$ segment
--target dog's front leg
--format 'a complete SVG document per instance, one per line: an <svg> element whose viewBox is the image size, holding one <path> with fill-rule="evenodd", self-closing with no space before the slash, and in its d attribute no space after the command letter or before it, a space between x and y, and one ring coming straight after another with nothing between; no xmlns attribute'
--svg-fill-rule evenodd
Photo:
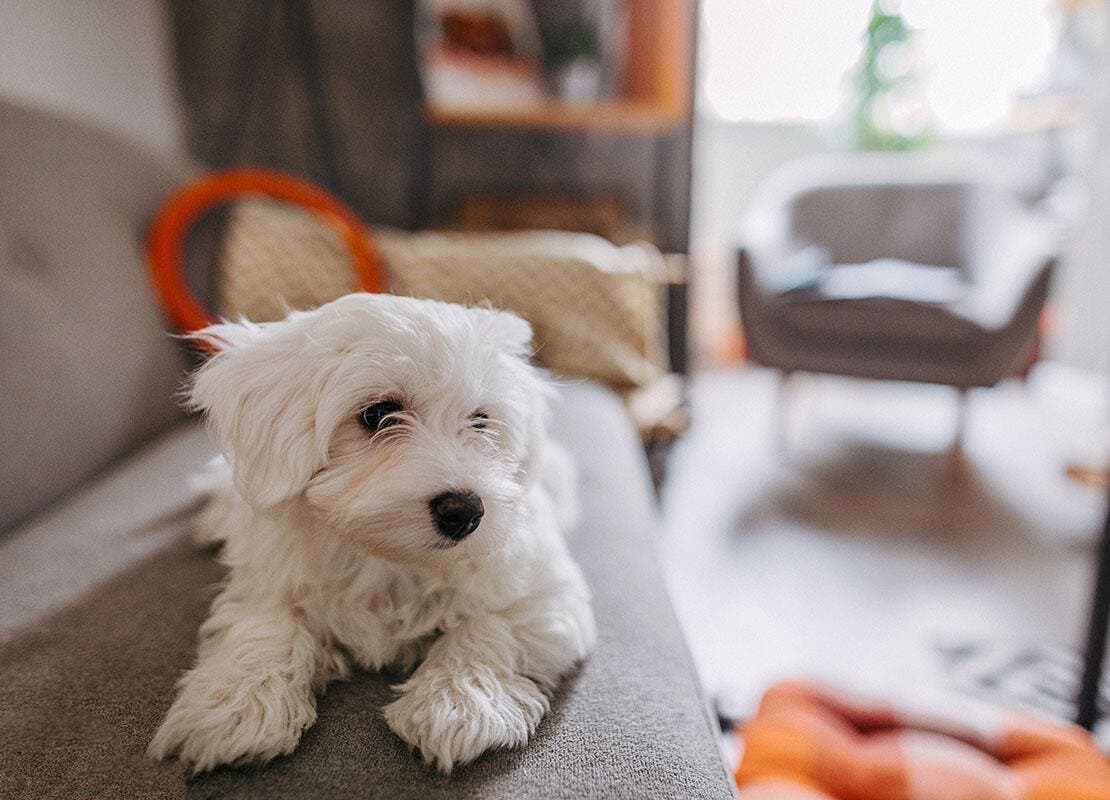
<svg viewBox="0 0 1110 800"><path fill-rule="evenodd" d="M594 625L584 586L567 596L522 602L519 608L468 619L443 634L430 648L423 663L399 689L402 695L383 710L388 726L403 739L419 749L425 761L446 773L491 749L524 746L548 710L550 693L560 678L593 646Z"/></svg>
<svg viewBox="0 0 1110 800"><path fill-rule="evenodd" d="M180 679L178 695L149 746L147 753L158 760L175 754L196 773L241 760L265 761L293 751L303 731L316 720L314 684L321 647L309 631L295 618L292 608L253 608L248 601L217 599L211 617L202 627L198 664Z"/></svg>

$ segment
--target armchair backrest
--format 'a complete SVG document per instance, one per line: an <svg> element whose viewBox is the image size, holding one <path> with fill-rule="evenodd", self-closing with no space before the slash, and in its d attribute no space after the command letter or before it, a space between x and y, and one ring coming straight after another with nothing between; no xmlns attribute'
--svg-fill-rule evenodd
<svg viewBox="0 0 1110 800"><path fill-rule="evenodd" d="M894 258L931 266L957 268L970 277L974 274L984 238L990 239L993 227L1020 202L1012 191L992 183L982 167L973 163L907 154L842 153L799 160L783 167L763 184L749 208L749 228L759 229L755 239L779 253L811 246L820 248L831 263L860 263L882 258Z"/></svg>
<svg viewBox="0 0 1110 800"><path fill-rule="evenodd" d="M969 186L951 183L873 185L865 184L816 186L802 190L790 200L788 235L795 240L815 245L825 250L833 264L861 263L881 258L894 258L931 266L965 268L965 223Z"/></svg>

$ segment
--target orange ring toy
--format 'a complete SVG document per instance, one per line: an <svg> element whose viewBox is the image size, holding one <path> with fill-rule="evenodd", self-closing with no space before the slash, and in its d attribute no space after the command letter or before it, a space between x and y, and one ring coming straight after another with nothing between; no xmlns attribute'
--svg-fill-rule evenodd
<svg viewBox="0 0 1110 800"><path fill-rule="evenodd" d="M200 177L177 192L164 206L152 224L148 239L147 253L154 289L170 319L183 332L190 334L217 321L194 296L185 281L181 250L186 234L195 221L215 204L246 195L260 195L293 203L316 213L335 229L346 245L353 262L360 290L375 293L383 290L381 262L360 220L340 201L325 191L302 180L277 172L258 169L242 169L210 173Z"/></svg>

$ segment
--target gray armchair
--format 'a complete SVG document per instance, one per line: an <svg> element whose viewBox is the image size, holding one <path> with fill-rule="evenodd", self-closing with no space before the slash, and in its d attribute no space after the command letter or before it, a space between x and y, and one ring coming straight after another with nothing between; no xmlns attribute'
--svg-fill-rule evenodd
<svg viewBox="0 0 1110 800"><path fill-rule="evenodd" d="M743 242L738 254L739 294L742 322L752 360L788 374L800 371L949 385L962 389L991 386L1028 368L1038 347L1038 320L1047 299L1059 235L1057 225L973 167L898 154L844 154L797 161L770 178L758 192L743 226Z"/></svg>

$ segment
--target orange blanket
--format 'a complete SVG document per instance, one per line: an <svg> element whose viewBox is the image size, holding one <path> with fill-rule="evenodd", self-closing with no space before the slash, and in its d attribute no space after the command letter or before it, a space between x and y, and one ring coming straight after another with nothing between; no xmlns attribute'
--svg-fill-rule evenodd
<svg viewBox="0 0 1110 800"><path fill-rule="evenodd" d="M1110 764L1083 729L1010 712L979 717L969 724L950 719L906 713L886 704L865 700L810 683L793 682L779 684L767 692L756 715L740 727L745 749L736 776L743 800L1110 800Z"/></svg>

